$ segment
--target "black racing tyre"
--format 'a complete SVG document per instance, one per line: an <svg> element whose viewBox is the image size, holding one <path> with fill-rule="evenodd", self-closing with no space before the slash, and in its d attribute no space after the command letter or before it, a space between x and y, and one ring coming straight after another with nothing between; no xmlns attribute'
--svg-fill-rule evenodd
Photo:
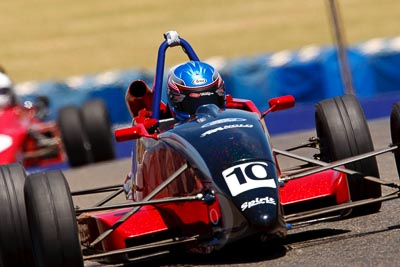
<svg viewBox="0 0 400 267"><path fill-rule="evenodd" d="M374 150L372 139L363 111L357 99L354 95L345 95L317 102L315 114L317 135L320 141L321 156L321 160L329 162L354 156ZM350 194L353 201L379 197L381 196L381 185L361 178L356 175L347 175L348 179ZM379 177L379 172L377 162L375 157L355 162L346 165L347 168L357 171L369 176ZM375 203L354 208L352 214L357 215L371 214L379 211L382 203Z"/></svg>
<svg viewBox="0 0 400 267"><path fill-rule="evenodd" d="M80 244L75 213L69 187L65 178L61 171L57 170L32 174L27 177L24 190L26 202L28 219L33 247L33 252L36 265L46 267L60 266L67 267L76 267L83 266L83 261Z"/></svg>
<svg viewBox="0 0 400 267"><path fill-rule="evenodd" d="M392 142L395 146L396 145L400 146L400 102L396 102L392 107L390 118L390 126ZM396 149L394 152L394 155L398 173L398 174L400 178L400 149Z"/></svg>
<svg viewBox="0 0 400 267"><path fill-rule="evenodd" d="M24 184L26 177L24 168L20 164L0 165L0 266L8 267L9 266L25 266L29 267L34 265L28 222L26 214L24 195Z"/></svg>
<svg viewBox="0 0 400 267"><path fill-rule="evenodd" d="M57 120L57 124L60 131L61 137L68 160L71 167L76 167L85 165L91 162L90 146L87 140L86 134L83 127L80 110L76 107L72 106L68 106L60 109L59 114Z"/></svg>
<svg viewBox="0 0 400 267"><path fill-rule="evenodd" d="M115 158L114 145L114 140L113 135L111 131L111 124L108 111L106 105L102 100L98 99L94 99L87 102L83 104L81 111L82 111L82 118L85 131L91 148L91 152L94 162L107 161Z"/></svg>

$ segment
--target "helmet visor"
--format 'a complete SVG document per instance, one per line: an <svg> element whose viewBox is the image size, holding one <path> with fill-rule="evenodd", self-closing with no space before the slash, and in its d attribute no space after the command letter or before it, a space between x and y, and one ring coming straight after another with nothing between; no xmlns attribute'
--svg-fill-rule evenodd
<svg viewBox="0 0 400 267"><path fill-rule="evenodd" d="M221 108L225 107L224 106L224 94L219 92L217 86L216 86L200 91L196 91L182 90L182 94L185 96L181 102L176 103L179 110L180 110L191 115L195 113L198 107L207 104L214 104Z"/></svg>

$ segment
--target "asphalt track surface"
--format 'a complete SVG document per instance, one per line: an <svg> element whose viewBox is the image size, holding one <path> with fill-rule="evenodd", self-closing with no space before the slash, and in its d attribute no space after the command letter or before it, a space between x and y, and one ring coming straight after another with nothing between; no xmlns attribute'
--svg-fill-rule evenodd
<svg viewBox="0 0 400 267"><path fill-rule="evenodd" d="M227 247L215 254L204 256L173 255L169 257L140 264L112 265L104 265L93 262L86 262L84 266L309 266L400 266L399 256L400 250L400 200L394 200L384 203L380 212L375 214L331 222L326 222L291 230L283 244L279 245L271 245L255 243L248 244L241 243ZM125 159L73 170L64 171L72 190L83 189L101 185L109 185L121 183L130 167L130 159ZM389 119L381 119L368 122L373 137L375 148L386 148L390 142ZM308 138L315 135L315 131L302 131L294 133L272 136L272 142L275 148L283 149L302 142ZM382 179L398 181L398 176L393 157L390 153L378 157L378 163ZM97 202L93 197L75 199L75 205L84 206ZM385 188L382 192L388 192Z"/></svg>

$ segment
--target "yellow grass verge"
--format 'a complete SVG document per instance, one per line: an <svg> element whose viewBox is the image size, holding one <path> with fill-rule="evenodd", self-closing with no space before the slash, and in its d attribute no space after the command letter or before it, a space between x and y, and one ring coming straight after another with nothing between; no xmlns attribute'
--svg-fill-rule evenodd
<svg viewBox="0 0 400 267"><path fill-rule="evenodd" d="M33 0L1 0L0 5L1 14L0 41L0 62L17 82L32 80L61 79L74 75L93 73L114 69L154 69L157 48L163 39L162 34L169 29L177 30L181 36L190 42L201 58L220 56L229 58L288 49L296 49L310 44L325 45L332 41L327 13L326 0L180 0ZM398 20L400 16L400 2L396 0L339 0L346 28L348 43L360 42L376 37L400 35ZM175 48L169 55L166 65L171 65L183 60L182 53Z"/></svg>

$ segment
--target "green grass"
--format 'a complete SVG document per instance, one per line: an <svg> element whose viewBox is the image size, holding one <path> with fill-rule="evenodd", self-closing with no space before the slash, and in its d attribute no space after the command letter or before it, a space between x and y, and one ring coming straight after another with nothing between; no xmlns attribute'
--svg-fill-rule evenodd
<svg viewBox="0 0 400 267"><path fill-rule="evenodd" d="M328 0L205 0L198 1L185 0L22 0L1 0L0 5L1 14L0 41L0 62L17 82L32 80L63 79L70 76L100 72L115 69L154 69L158 46L163 40L162 34L169 29L177 30L181 36L190 42L201 58L220 56L230 58L289 49L296 49L311 44L326 45L332 42L326 4ZM373 38L399 35L400 2L396 0L340 0L340 5L346 29L347 42L351 44L364 41ZM174 49L169 52L167 65L175 64L185 59L179 49Z"/></svg>

